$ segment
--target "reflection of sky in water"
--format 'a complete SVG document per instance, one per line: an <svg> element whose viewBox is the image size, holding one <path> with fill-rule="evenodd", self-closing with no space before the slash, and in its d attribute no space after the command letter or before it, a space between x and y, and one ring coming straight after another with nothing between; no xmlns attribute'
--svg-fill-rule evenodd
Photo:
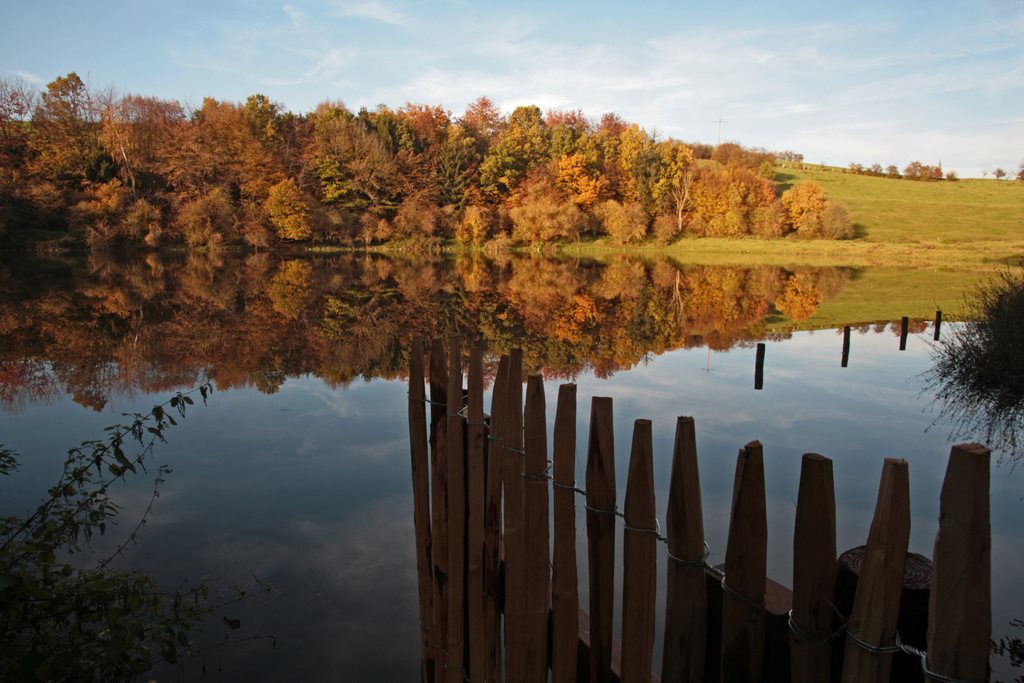
<svg viewBox="0 0 1024 683"><path fill-rule="evenodd" d="M233 679L296 680L345 675L351 680L414 680L418 667L417 605L405 394L403 383L377 380L334 391L313 377L288 380L276 395L266 396L252 390L215 393L207 408L197 406L157 452L157 460L174 466L140 544L130 551L125 565L147 568L170 587L185 577L209 576L214 585L249 584L254 571L275 590L229 612L243 619L243 635L274 635L276 650L265 639L217 649L204 656L207 668ZM791 538L801 453L814 450L834 459L839 550L863 543L874 506L883 457L894 456L909 460L913 519L911 550L931 555L938 515L938 496L949 449L943 425L926 432L934 417L913 378L928 366L926 336L911 337L908 351L901 353L892 333L852 335L850 368L839 368L842 335L828 329L767 344L764 391L753 391L754 347L709 355L704 348L671 352L604 381L587 374L579 378L578 475L582 479L590 397L605 394L615 398L617 466L620 494L624 490L632 419L644 417L654 421L658 515L664 521L675 416L683 414L696 417L706 528L715 563L722 561L736 451L755 437L764 443L769 504L769 576L785 584L791 584ZM4 511L28 507L52 478L56 465L42 458L98 433L126 410L146 410L151 396L95 414L66 401L0 417L2 441L24 454L23 471L3 491ZM998 467L992 477L994 635L1003 635L1008 619L1024 615L1024 591L1016 577L1022 563L1020 482ZM118 494L128 520L134 520L148 502L149 480L142 478ZM552 420L557 386L549 383L546 393Z"/></svg>

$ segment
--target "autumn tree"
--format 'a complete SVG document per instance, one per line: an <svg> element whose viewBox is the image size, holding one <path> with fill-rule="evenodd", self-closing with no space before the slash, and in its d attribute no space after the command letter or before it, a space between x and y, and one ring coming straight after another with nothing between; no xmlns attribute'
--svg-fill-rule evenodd
<svg viewBox="0 0 1024 683"><path fill-rule="evenodd" d="M393 155L378 136L369 130L366 123L352 115L347 109L330 106L319 110L314 115L314 131L313 152L323 200L350 210L361 211L369 209L385 213L394 211L400 202L401 185L398 168Z"/></svg>
<svg viewBox="0 0 1024 683"><path fill-rule="evenodd" d="M487 239L490 221L490 216L486 207L473 205L466 207L460 220L457 224L454 233L455 240L460 244L478 246L482 245Z"/></svg>
<svg viewBox="0 0 1024 683"><path fill-rule="evenodd" d="M802 237L814 238L841 239L852 237L853 231L845 206L827 199L823 187L812 181L802 181L782 194L781 203L785 212L787 224Z"/></svg>
<svg viewBox="0 0 1024 683"><path fill-rule="evenodd" d="M618 159L622 177L620 188L621 198L625 201L638 203L651 215L655 214L654 186L658 178L659 155L655 144L647 132L635 124L631 124L619 135L618 146Z"/></svg>
<svg viewBox="0 0 1024 683"><path fill-rule="evenodd" d="M658 175L653 190L654 199L669 207L675 216L677 227L677 234L682 232L684 223L684 215L694 174L695 166L692 150L684 143L672 139L657 145L659 160Z"/></svg>
<svg viewBox="0 0 1024 683"><path fill-rule="evenodd" d="M754 235L762 237L778 237L781 233L781 220L779 204L772 183L744 167L733 167L725 169L704 168L696 174L690 193L692 204L687 229L698 236L725 236Z"/></svg>
<svg viewBox="0 0 1024 683"><path fill-rule="evenodd" d="M269 191L267 199L267 208L271 222L280 237L286 240L308 240L312 232L311 227L310 210L307 198L292 178L288 178L272 186Z"/></svg>
<svg viewBox="0 0 1024 683"><path fill-rule="evenodd" d="M1007 174L1005 170L1001 167L997 167L993 173L994 177L998 180L1003 179Z"/></svg>
<svg viewBox="0 0 1024 683"><path fill-rule="evenodd" d="M520 205L509 211L513 226L512 236L516 241L534 244L563 239L576 239L584 226L584 216L573 201L564 197L546 180L539 180L528 184Z"/></svg>
<svg viewBox="0 0 1024 683"><path fill-rule="evenodd" d="M459 122L475 140L478 153L482 158L497 141L499 135L505 126L505 122L498 107L488 97L481 97L468 105Z"/></svg>
<svg viewBox="0 0 1024 683"><path fill-rule="evenodd" d="M543 162L547 156L547 130L538 107L534 106L521 106L516 108L510 116L506 127L497 144L489 150L480 167L480 187L486 196L495 199L514 190L525 177L528 171Z"/></svg>
<svg viewBox="0 0 1024 683"><path fill-rule="evenodd" d="M110 98L104 105L101 112L100 141L110 156L117 161L125 184L131 189L133 198L137 199L140 195L162 183L161 166L172 147L175 131L185 123L184 113L180 104L172 101L134 95L126 95L121 97Z"/></svg>
<svg viewBox="0 0 1024 683"><path fill-rule="evenodd" d="M41 95L32 118L33 169L47 180L59 181L75 188L85 179L106 180L112 175L113 167L107 156L105 160L98 139L98 113L94 99L85 84L74 71L52 81Z"/></svg>
<svg viewBox="0 0 1024 683"><path fill-rule="evenodd" d="M596 207L595 213L601 224L602 230L618 244L624 244L640 242L647 236L649 218L640 205L636 203L629 203L623 204L614 200L607 200Z"/></svg>
<svg viewBox="0 0 1024 683"><path fill-rule="evenodd" d="M582 209L589 209L599 200L606 190L607 183L596 167L596 154L590 155L583 152L576 152L562 157L557 160L556 181L559 186L571 195L574 202Z"/></svg>

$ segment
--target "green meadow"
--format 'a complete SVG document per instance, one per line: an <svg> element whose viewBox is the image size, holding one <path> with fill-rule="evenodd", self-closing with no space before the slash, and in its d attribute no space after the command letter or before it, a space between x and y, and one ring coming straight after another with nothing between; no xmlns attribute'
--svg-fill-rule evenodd
<svg viewBox="0 0 1024 683"><path fill-rule="evenodd" d="M1024 264L1024 181L973 179L931 182L858 175L836 168L807 165L798 168L791 165L778 165L775 179L781 193L798 182L811 180L821 184L830 199L845 204L857 231L854 239L837 241L788 239L774 240L708 238L684 239L667 246L650 243L637 247L617 247L604 240L566 247L565 251L599 257L615 253L665 254L683 263L710 264L854 267L857 272L834 299L823 303L812 317L799 323L776 318L772 326L809 328L897 319L905 315L915 318L931 318L938 307L949 320L967 315L966 297L974 286L1000 269Z"/></svg>

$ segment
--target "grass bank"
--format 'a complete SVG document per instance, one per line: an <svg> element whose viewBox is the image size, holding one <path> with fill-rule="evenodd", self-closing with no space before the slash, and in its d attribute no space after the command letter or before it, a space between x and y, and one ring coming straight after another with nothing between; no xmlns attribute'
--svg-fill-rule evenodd
<svg viewBox="0 0 1024 683"><path fill-rule="evenodd" d="M931 268L952 268L991 272L1007 265L1024 263L1024 183L1016 181L976 180L925 182L844 173L842 169L807 165L802 168L779 165L775 178L780 192L806 179L821 184L830 198L846 204L856 231L855 239L838 241L824 240L725 238L683 239L669 246L651 243L621 248L605 239L563 246L564 253L599 257L611 253L639 253L664 254L688 263L721 264L833 265Z"/></svg>

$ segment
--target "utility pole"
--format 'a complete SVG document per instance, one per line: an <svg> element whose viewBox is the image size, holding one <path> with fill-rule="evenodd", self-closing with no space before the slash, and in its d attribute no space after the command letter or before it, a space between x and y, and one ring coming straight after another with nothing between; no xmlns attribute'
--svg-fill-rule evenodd
<svg viewBox="0 0 1024 683"><path fill-rule="evenodd" d="M721 129L722 123L727 123L729 122L724 120L720 118L712 123L717 123L718 127L718 134L717 145L721 145Z"/></svg>

